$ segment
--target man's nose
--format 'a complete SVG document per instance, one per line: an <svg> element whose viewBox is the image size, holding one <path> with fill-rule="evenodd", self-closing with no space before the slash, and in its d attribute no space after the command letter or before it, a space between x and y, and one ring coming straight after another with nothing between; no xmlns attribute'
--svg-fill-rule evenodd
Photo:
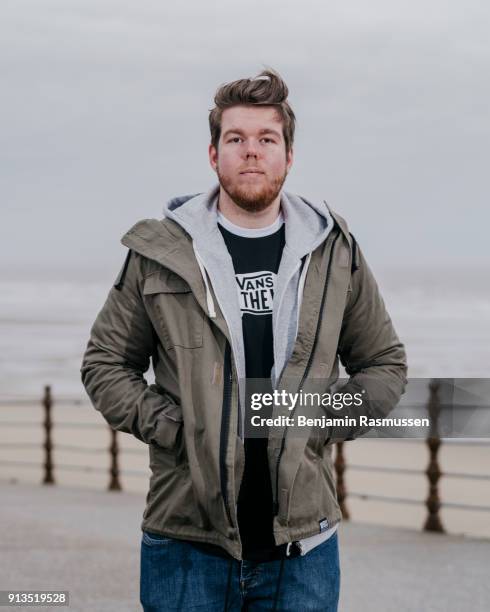
<svg viewBox="0 0 490 612"><path fill-rule="evenodd" d="M258 153L258 150L257 145L253 140L249 140L247 141L246 152L246 158L253 157L257 157Z"/></svg>

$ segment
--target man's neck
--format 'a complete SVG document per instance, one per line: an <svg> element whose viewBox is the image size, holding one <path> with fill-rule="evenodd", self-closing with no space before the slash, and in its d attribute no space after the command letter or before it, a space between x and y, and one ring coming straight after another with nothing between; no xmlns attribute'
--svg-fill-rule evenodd
<svg viewBox="0 0 490 612"><path fill-rule="evenodd" d="M280 195L265 209L259 212L251 212L244 210L233 202L233 201L221 187L218 202L218 209L225 218L235 225L245 228L253 229L266 227L274 223L278 216L280 211Z"/></svg>

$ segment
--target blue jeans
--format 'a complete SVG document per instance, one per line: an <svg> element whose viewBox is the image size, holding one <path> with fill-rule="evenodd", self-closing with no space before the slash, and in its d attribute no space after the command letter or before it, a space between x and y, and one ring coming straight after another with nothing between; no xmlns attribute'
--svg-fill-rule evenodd
<svg viewBox="0 0 490 612"><path fill-rule="evenodd" d="M337 532L324 542L303 556L261 563L222 558L203 552L187 542L143 531L141 550L140 600L145 612L151 612L199 610L209 612L231 612L244 611L255 612L275 609L284 612L337 612L340 584L340 571Z"/></svg>

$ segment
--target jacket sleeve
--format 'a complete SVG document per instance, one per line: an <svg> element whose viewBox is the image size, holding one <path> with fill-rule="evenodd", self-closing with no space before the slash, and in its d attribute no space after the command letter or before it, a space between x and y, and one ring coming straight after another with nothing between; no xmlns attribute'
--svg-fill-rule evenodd
<svg viewBox="0 0 490 612"><path fill-rule="evenodd" d="M359 415L378 418L384 417L395 407L405 390L407 369L406 355L405 350L396 333L374 277L360 249L353 238L353 253L356 259L356 264L351 271L351 288L344 313L339 342L338 351L341 362L350 378L345 386L340 391L344 393L361 393L362 406L346 408L332 416L354 416L358 426L349 428L333 428L329 442L337 440L351 440L367 432L370 428L359 424Z"/></svg>
<svg viewBox="0 0 490 612"><path fill-rule="evenodd" d="M113 429L131 434L145 443L158 442L158 425L169 421L165 419L159 422L158 416L164 412L168 415L177 409L175 402L170 395L159 391L156 385L148 386L143 374L148 370L151 356L155 349L155 337L153 328L144 305L138 280L141 275L138 271L141 256L129 251L124 265L92 327L81 368L82 382L96 410L100 411L106 421Z"/></svg>

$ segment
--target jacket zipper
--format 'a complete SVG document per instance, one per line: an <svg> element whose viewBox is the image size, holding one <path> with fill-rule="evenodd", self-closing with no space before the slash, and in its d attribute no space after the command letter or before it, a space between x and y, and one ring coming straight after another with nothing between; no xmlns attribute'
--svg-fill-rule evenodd
<svg viewBox="0 0 490 612"><path fill-rule="evenodd" d="M332 257L336 241L341 234L340 230L333 242L330 252L329 258L319 313L313 344L307 364L299 386L300 390L308 375L313 359L318 339L320 324L325 302L332 261ZM284 450L287 432L287 428L286 426L281 441L281 445L276 462L275 471L275 488L274 515L277 516L279 512L279 471L280 461ZM289 416L293 417L296 409L296 405ZM275 388L279 387L280 380L279 380ZM284 373L286 368L282 369Z"/></svg>
<svg viewBox="0 0 490 612"><path fill-rule="evenodd" d="M229 523L233 528L233 523L230 509L228 493L228 472L226 464L226 454L228 445L230 421L231 404L233 375L231 365L231 350L229 341L227 339L225 348L224 367L223 372L224 376L222 410L220 437L220 473L221 491L224 502L226 512Z"/></svg>

